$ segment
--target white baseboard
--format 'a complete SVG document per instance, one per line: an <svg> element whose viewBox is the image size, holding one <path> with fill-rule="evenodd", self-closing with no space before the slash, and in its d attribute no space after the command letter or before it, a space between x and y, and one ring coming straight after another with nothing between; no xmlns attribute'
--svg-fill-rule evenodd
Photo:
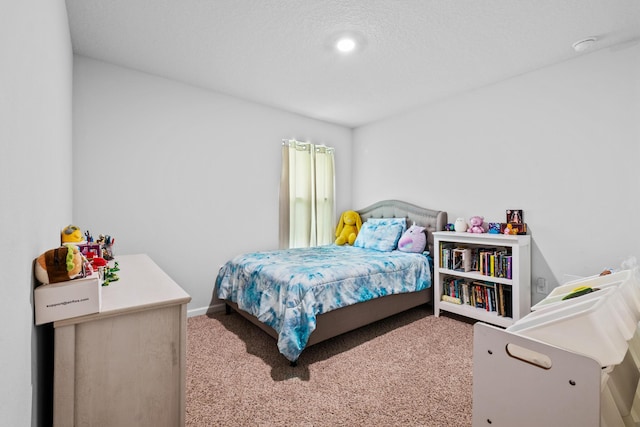
<svg viewBox="0 0 640 427"><path fill-rule="evenodd" d="M210 313L219 312L225 310L225 305L222 301L220 303L204 307L196 308L187 310L187 317L191 317L195 316L204 315Z"/></svg>

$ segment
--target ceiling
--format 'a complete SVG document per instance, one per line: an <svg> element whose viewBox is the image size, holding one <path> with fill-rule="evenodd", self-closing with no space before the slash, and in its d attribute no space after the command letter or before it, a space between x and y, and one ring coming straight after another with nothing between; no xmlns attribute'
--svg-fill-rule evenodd
<svg viewBox="0 0 640 427"><path fill-rule="evenodd" d="M443 99L454 94L474 89L622 42L640 39L640 0L133 0L66 0L74 53L101 60L322 120L352 127L356 127ZM336 36L345 32L353 33L364 43L351 55L338 54L331 45ZM597 37L598 43L588 51L577 53L572 49L573 42L591 36Z"/></svg>

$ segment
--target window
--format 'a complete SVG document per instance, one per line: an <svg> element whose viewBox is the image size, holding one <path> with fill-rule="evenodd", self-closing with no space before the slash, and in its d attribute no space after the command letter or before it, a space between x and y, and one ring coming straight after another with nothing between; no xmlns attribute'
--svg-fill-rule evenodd
<svg viewBox="0 0 640 427"><path fill-rule="evenodd" d="M334 148L330 147L292 140L284 140L282 146L282 170L280 188L280 248L305 247L330 244L334 239L333 233L335 213L335 203L334 199L335 185Z"/></svg>

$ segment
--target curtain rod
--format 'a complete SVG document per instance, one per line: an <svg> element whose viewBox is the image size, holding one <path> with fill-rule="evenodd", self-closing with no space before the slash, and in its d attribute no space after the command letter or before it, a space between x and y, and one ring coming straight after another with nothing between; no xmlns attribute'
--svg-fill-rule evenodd
<svg viewBox="0 0 640 427"><path fill-rule="evenodd" d="M294 139L282 139L282 146L289 145L289 146L293 143L303 144L311 146L313 146L317 152L318 151L324 149L328 151L333 151L336 149L333 147L327 146L323 144L316 144L306 141L301 141Z"/></svg>

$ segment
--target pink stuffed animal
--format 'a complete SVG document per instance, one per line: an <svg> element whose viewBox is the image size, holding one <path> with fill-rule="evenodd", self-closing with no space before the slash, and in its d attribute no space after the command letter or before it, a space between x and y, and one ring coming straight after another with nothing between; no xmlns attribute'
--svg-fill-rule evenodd
<svg viewBox="0 0 640 427"><path fill-rule="evenodd" d="M469 227L466 232L477 233L484 233L485 231L483 224L484 218L481 216L472 216L469 220Z"/></svg>

